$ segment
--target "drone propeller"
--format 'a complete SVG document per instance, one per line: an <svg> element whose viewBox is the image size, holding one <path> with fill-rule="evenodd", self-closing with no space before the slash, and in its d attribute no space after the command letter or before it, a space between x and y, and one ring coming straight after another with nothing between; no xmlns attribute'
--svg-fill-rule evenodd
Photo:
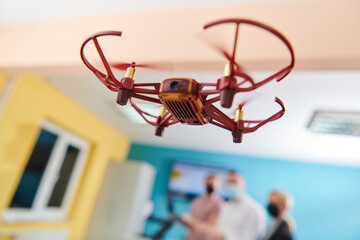
<svg viewBox="0 0 360 240"><path fill-rule="evenodd" d="M238 104L237 107L230 112L231 116L236 116L236 115L239 110L242 111L242 109L244 106L245 105L257 98L257 96L255 96L247 98Z"/></svg>
<svg viewBox="0 0 360 240"><path fill-rule="evenodd" d="M243 67L239 66L241 65L239 64L235 61L235 56L230 54L228 51L226 51L224 47L217 46L213 45L214 49L224 56L229 62L231 64L232 64L236 66L236 70L238 71L242 71L244 70Z"/></svg>
<svg viewBox="0 0 360 240"><path fill-rule="evenodd" d="M207 37L204 35L199 35L201 39L211 46L213 48L228 60L230 65L235 65L237 71L243 71L243 69L236 61L236 57L235 59L238 41L239 29L239 24L236 24L234 39L231 50L229 50L230 48L229 44L224 41L220 41L219 37L217 41L211 40ZM212 27L213 26L218 24L210 23L204 26L205 30Z"/></svg>
<svg viewBox="0 0 360 240"><path fill-rule="evenodd" d="M135 62L129 63L122 62L118 63L115 63L111 64L111 66L119 70L127 70L128 67L137 67L153 69L157 70L168 71L174 71L173 63L164 61L165 62L160 62L141 64L136 64Z"/></svg>
<svg viewBox="0 0 360 240"><path fill-rule="evenodd" d="M231 64L235 65L237 69L237 71L243 71L243 67L239 66L241 65L237 63L235 59L235 56L228 51L226 45L228 45L224 42L219 42L221 41L214 42L214 41L209 39L209 37L203 36L201 32L201 34L199 33L198 35L201 39L203 41L207 44L217 52L221 55ZM237 40L236 43L234 44L237 44Z"/></svg>

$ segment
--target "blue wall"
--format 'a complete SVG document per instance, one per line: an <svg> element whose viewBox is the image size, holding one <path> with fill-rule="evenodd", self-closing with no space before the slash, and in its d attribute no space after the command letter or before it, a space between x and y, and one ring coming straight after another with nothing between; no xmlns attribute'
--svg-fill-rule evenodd
<svg viewBox="0 0 360 240"><path fill-rule="evenodd" d="M154 188L153 199L155 205L154 215L161 217L167 217L166 200L165 196L172 162L178 160L188 160L195 163L199 162L233 168L241 172L247 181L247 191L265 206L267 194L272 190L277 188L288 190L294 196L295 204L292 213L297 223L297 229L295 233L297 240L360 240L360 168L355 168L297 162L227 154L158 147L138 144L132 144L128 158L134 160L145 161L156 167L157 175ZM165 239L183 239L186 233L185 228L177 224L167 235ZM176 201L175 208L178 213L189 211L189 201ZM146 232L153 232L157 226L147 223Z"/></svg>

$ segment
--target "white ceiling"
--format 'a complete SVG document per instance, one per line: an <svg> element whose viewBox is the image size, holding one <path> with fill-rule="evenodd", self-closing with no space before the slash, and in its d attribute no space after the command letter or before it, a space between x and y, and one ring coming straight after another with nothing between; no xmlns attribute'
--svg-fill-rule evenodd
<svg viewBox="0 0 360 240"><path fill-rule="evenodd" d="M360 95L358 89L360 89L360 71L346 72L302 72L298 71L290 74L286 79L278 83L274 82L264 86L255 95L255 100L250 102L244 113L244 118L265 118L279 109L277 105L273 100L275 96L283 100L286 108L286 113L281 119L261 127L257 132L244 135L242 144L233 144L231 132L224 130L212 125L200 126L192 126L177 124L166 129L163 137L154 137L154 126L137 124L131 122L118 111L116 103L116 94L109 91L93 76L83 77L53 77L48 81L55 86L119 131L130 137L131 141L165 146L240 154L271 157L289 160L309 161L345 165L360 166L360 137L319 134L315 134L308 131L307 126L315 110L343 111L360 112ZM191 77L201 82L210 81L214 82L221 74L220 70L218 73L204 73L200 74L192 73L182 73L181 76ZM158 82L167 77L179 76L179 74L165 73L161 75L137 75L137 82ZM258 79L266 73L256 73ZM238 100L250 97L238 95Z"/></svg>
<svg viewBox="0 0 360 240"><path fill-rule="evenodd" d="M59 1L37 0L25 1L27 0L0 0L0 26L49 22L49 21L66 20L77 18L110 14L114 14L126 12L145 11L181 8L188 8L234 4L265 2L281 2L286 0L205 0L153 0L149 1L139 0L133 0L129 1L121 0L104 0L100 1L96 0L65 0ZM301 1L299 0L290 0L293 1Z"/></svg>

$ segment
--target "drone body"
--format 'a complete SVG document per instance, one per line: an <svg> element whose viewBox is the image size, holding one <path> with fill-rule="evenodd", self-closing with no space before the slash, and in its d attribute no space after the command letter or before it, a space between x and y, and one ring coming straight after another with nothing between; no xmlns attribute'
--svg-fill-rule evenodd
<svg viewBox="0 0 360 240"><path fill-rule="evenodd" d="M227 58L228 62L225 66L224 76L215 83L199 83L195 79L183 77L177 78L168 78L159 83L134 83L135 72L137 67L145 67L149 65L138 65L134 62L130 64L109 64L101 48L97 38L101 36L121 36L121 32L111 31L98 33L88 38L81 47L81 56L84 63L107 88L118 93L117 102L120 105L125 105L129 102L134 108L144 119L148 123L155 126L155 135L162 136L165 128L176 123L181 123L191 125L203 125L209 123L223 128L232 132L234 143L241 143L243 134L255 131L266 123L278 119L284 114L285 110L284 106L281 100L277 98L274 100L282 107L279 111L270 117L264 120L244 120L242 108L245 103L240 103L236 111L235 115L232 119L212 104L219 101L222 107L229 108L232 106L234 96L238 93L252 91L265 84L273 80L279 81L285 77L292 69L294 65L294 55L292 47L286 38L278 31L266 25L255 21L244 19L226 19L207 24L204 28L206 29L218 25L232 23L236 25L235 40L232 55L223 50L220 52ZM276 73L257 83L247 74L243 72L235 60L235 56L239 26L241 24L246 24L256 26L273 34L281 40L289 50L291 58L290 64ZM107 74L100 71L90 64L84 54L84 47L92 39L103 63L105 67ZM132 100L132 98L139 99L162 105L159 116L152 115L141 110ZM120 81L116 79L112 72L111 67L126 71L125 75ZM153 117L153 121L148 119Z"/></svg>
<svg viewBox="0 0 360 240"><path fill-rule="evenodd" d="M162 81L160 88L159 94L159 98L164 107L181 123L186 123L192 125L202 125L206 123L206 121L203 110L204 110L203 99L197 94L199 85L194 79L188 78L170 78Z"/></svg>

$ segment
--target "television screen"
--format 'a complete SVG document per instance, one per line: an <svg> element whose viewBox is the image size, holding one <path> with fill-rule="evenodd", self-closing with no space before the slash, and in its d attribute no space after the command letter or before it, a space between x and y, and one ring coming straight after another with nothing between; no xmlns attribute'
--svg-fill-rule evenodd
<svg viewBox="0 0 360 240"><path fill-rule="evenodd" d="M222 197L226 197L225 192L226 174L230 170L222 167L205 165L187 163L185 162L175 162L172 167L172 170L169 183L169 191L173 193L180 194L186 196L192 197L206 193L205 192L205 182L207 177L211 174L217 175L221 181L221 189L219 193Z"/></svg>

